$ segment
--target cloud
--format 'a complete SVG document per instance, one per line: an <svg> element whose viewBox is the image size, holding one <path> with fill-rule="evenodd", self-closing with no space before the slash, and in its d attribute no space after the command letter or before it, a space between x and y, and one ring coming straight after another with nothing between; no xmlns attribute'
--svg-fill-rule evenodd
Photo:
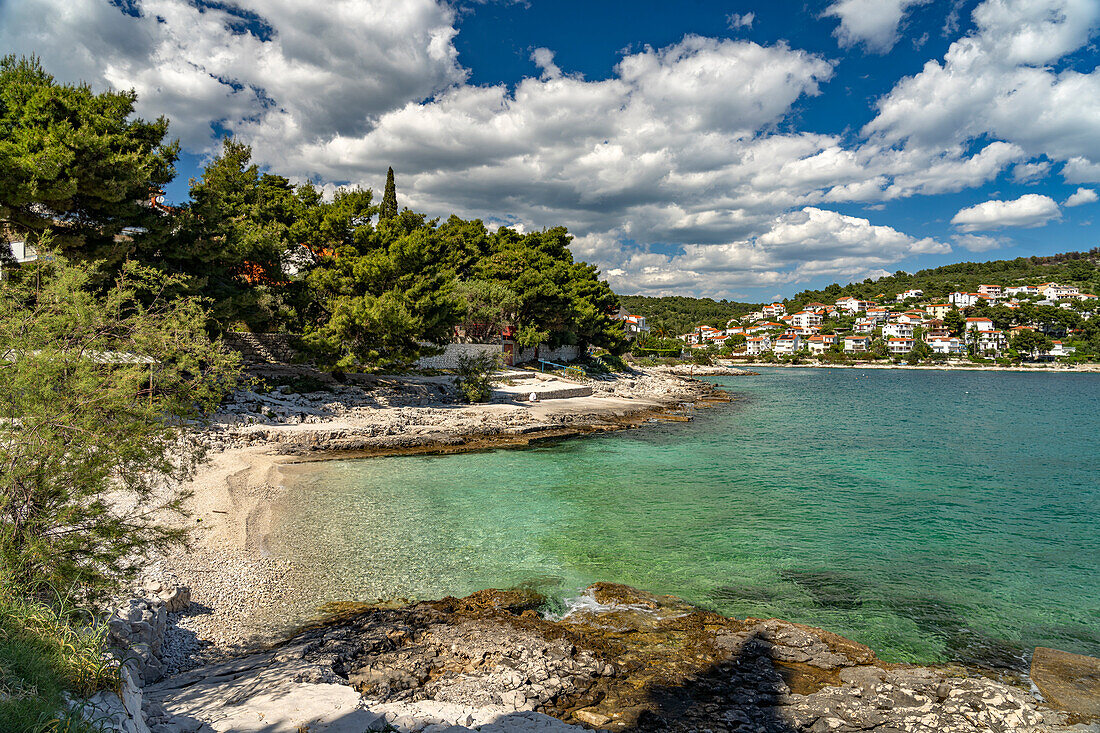
<svg viewBox="0 0 1100 733"><path fill-rule="evenodd" d="M957 245L971 252L984 252L1000 248L1006 245L1009 241L1004 238L985 235L964 234L952 236L952 241Z"/></svg>
<svg viewBox="0 0 1100 733"><path fill-rule="evenodd" d="M959 210L950 222L964 232L991 230L1007 227L1017 227L1028 228L1040 226L1061 216L1057 203L1048 196L1036 194L1027 194L1013 201L991 200Z"/></svg>
<svg viewBox="0 0 1100 733"><path fill-rule="evenodd" d="M725 297L731 288L794 283L822 277L845 281L865 278L869 267L885 265L913 255L950 253L950 246L930 238L915 238L887 226L875 225L868 220L814 207L805 208L774 217L760 234L746 239L715 245L685 245L673 254L639 252L630 256L622 266L608 273L612 286L630 284L638 291L651 294L665 294L686 289L713 297Z"/></svg>
<svg viewBox="0 0 1100 733"><path fill-rule="evenodd" d="M233 4L198 0L133 0L131 14L100 0L0 0L0 47L36 53L62 78L137 90L143 116L166 115L190 152L209 151L224 130L253 145L255 160L293 178L379 187L390 164L397 172L401 203L434 216L452 213L534 229L564 223L576 236L574 252L602 267L620 291L734 293L749 287L775 287L818 277L849 278L917 254L948 253L950 246L828 210L831 206L855 203L873 206L911 196L955 192L991 181L1009 168L1031 176L1045 154L1027 135L995 135L983 119L969 120L949 93L940 101L954 111L926 137L911 133L891 111L907 93L907 79L883 99L874 124L861 134L819 134L797 128L802 105L833 78L835 62L791 46L689 35L666 47L624 53L608 78L589 81L558 67L552 48L533 49L534 75L515 84L471 85L457 57L455 6L442 0L337 0L324 6L287 0L241 0ZM1065 176L1088 176L1095 165L1084 136L1061 142L1074 156L1049 155ZM1095 97L1084 96L1078 112L1034 107L1037 115L1085 115ZM891 39L911 2L887 2L899 18L887 24ZM1053 45L1072 46L1080 32L1060 35ZM729 23L748 28L755 19L745 12ZM1041 53L1023 47L1012 54L1033 59ZM832 6L854 12L858 4L839 1ZM946 90L968 99L969 86ZM984 81L976 99L987 107ZM988 58L974 68L993 69Z"/></svg>
<svg viewBox="0 0 1100 733"><path fill-rule="evenodd" d="M1063 205L1067 207L1074 207L1085 204L1096 202L1100 197L1094 190L1080 187L1071 195L1067 199Z"/></svg>
<svg viewBox="0 0 1100 733"><path fill-rule="evenodd" d="M33 0L0 4L0 48L17 53L41 55L46 68L65 81L85 80L97 87L134 88L139 96L139 112L146 116L168 115L172 122L171 133L192 150L210 147L214 121L235 134L272 145L293 145L334 134L354 135L367 133L380 115L466 79L466 72L457 64L453 11L435 0L337 0L323 4L284 0L245 0L229 3L188 0L142 0L128 4L136 13L99 0Z"/></svg>
<svg viewBox="0 0 1100 733"><path fill-rule="evenodd" d="M1100 135L1100 69L1083 74L1070 65L1058 71L1053 63L1085 46L1100 23L1100 4L1094 0L986 0L973 11L974 32L952 43L942 62L929 60L919 73L901 80L878 102L876 116L862 132L882 145L908 150L965 149L978 140L992 138L1018 147L1026 160L1045 156L1054 162L1068 162L1061 173L1069 180L1100 180Z"/></svg>
<svg viewBox="0 0 1100 733"><path fill-rule="evenodd" d="M840 24L834 33L840 45L845 48L861 44L869 51L876 53L885 53L892 49L898 39L898 28L905 13L910 7L923 4L930 0L838 0L826 9L825 15L840 18Z"/></svg>
<svg viewBox="0 0 1100 733"><path fill-rule="evenodd" d="M1051 168L1051 163L1044 161L1040 161L1033 163L1021 163L1013 167L1012 179L1016 183L1023 184L1034 183L1048 174Z"/></svg>
<svg viewBox="0 0 1100 733"><path fill-rule="evenodd" d="M541 78L545 80L558 78L562 76L561 70L554 62L554 52L547 48L540 47L535 49L531 54L531 58L541 71Z"/></svg>
<svg viewBox="0 0 1100 733"><path fill-rule="evenodd" d="M740 14L734 13L727 16L727 23L731 29L747 28L751 28L755 19L755 12L746 12L748 13Z"/></svg>

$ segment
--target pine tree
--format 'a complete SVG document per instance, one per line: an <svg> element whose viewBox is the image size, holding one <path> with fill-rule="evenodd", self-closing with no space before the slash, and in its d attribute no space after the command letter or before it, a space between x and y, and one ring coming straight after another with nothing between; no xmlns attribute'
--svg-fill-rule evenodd
<svg viewBox="0 0 1100 733"><path fill-rule="evenodd" d="M396 217L399 213L396 192L394 172L391 166L388 170L384 193L380 209L380 220L384 220Z"/></svg>

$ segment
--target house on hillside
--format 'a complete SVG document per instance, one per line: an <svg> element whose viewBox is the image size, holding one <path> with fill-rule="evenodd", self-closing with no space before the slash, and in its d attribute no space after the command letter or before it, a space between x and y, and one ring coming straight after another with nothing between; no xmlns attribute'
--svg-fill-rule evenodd
<svg viewBox="0 0 1100 733"><path fill-rule="evenodd" d="M974 306L981 300L980 294L974 293L963 292L954 292L949 295L949 302L957 308L961 309Z"/></svg>
<svg viewBox="0 0 1100 733"><path fill-rule="evenodd" d="M1052 347L1048 352L1050 356L1057 357L1064 357L1073 355L1075 352L1075 347L1071 347L1065 346L1063 342L1059 340L1052 341Z"/></svg>
<svg viewBox="0 0 1100 733"><path fill-rule="evenodd" d="M860 353L869 351L871 343L871 336L861 335L848 335L844 337L844 352L855 352Z"/></svg>
<svg viewBox="0 0 1100 733"><path fill-rule="evenodd" d="M803 345L801 338L798 333L789 332L782 335L775 340L773 349L776 354L792 354L798 351Z"/></svg>
<svg viewBox="0 0 1100 733"><path fill-rule="evenodd" d="M944 336L930 337L927 342L933 352L937 354L958 355L964 353L965 347L961 339L954 337Z"/></svg>
<svg viewBox="0 0 1100 733"><path fill-rule="evenodd" d="M977 345L980 354L992 356L998 356L1007 347L1007 339L1003 331L991 329L971 332L971 337Z"/></svg>
<svg viewBox="0 0 1100 733"><path fill-rule="evenodd" d="M1032 285L1024 285L1022 286L1013 286L1005 288L1005 292L1007 295L1018 296L1039 296L1039 290L1038 286Z"/></svg>
<svg viewBox="0 0 1100 733"><path fill-rule="evenodd" d="M754 336L749 337L746 342L746 351L749 356L758 356L766 352L771 350L772 346L771 338L766 335Z"/></svg>
<svg viewBox="0 0 1100 733"><path fill-rule="evenodd" d="M761 309L764 316L774 318L786 313L786 308L784 304L780 302L776 302L765 306Z"/></svg>
<svg viewBox="0 0 1100 733"><path fill-rule="evenodd" d="M823 319L820 314L807 310L803 310L793 314L791 321L791 325L805 335L809 333L813 327L817 327L821 326Z"/></svg>
<svg viewBox="0 0 1100 733"><path fill-rule="evenodd" d="M952 310L952 305L948 303L941 304L936 304L925 306L925 312L933 318L942 319Z"/></svg>
<svg viewBox="0 0 1100 733"><path fill-rule="evenodd" d="M1076 297L1080 292L1078 288L1073 286L1065 286L1054 283L1045 283L1038 286L1039 294L1044 298L1048 300L1054 301Z"/></svg>
<svg viewBox="0 0 1100 733"><path fill-rule="evenodd" d="M820 354L826 351L837 342L837 338L835 334L818 334L809 337L807 341L810 351L816 354Z"/></svg>
<svg viewBox="0 0 1100 733"><path fill-rule="evenodd" d="M651 329L647 324L644 316L630 314L625 308L620 307L619 311L613 318L619 321L623 324L623 329L628 338L634 339L649 333Z"/></svg>
<svg viewBox="0 0 1100 733"><path fill-rule="evenodd" d="M893 323L885 325L882 329L882 334L884 338L905 338L912 339L914 332L914 328L912 324L906 322L904 323Z"/></svg>
<svg viewBox="0 0 1100 733"><path fill-rule="evenodd" d="M993 330L993 324L992 320L986 317L969 317L965 319L965 327L967 331L989 331Z"/></svg>
<svg viewBox="0 0 1100 733"><path fill-rule="evenodd" d="M896 297L896 302L902 302L909 299L923 297L924 293L922 289L911 289L898 294Z"/></svg>
<svg viewBox="0 0 1100 733"><path fill-rule="evenodd" d="M978 294L984 296L996 299L1002 297L1003 293L1002 286L998 285L983 284L978 287Z"/></svg>
<svg viewBox="0 0 1100 733"><path fill-rule="evenodd" d="M865 319L867 320L860 320L855 323L853 329L858 334L868 334L872 333L876 326L875 320Z"/></svg>
<svg viewBox="0 0 1100 733"><path fill-rule="evenodd" d="M888 349L891 354L905 354L909 353L913 350L915 342L913 338L899 337L892 337L887 340Z"/></svg>

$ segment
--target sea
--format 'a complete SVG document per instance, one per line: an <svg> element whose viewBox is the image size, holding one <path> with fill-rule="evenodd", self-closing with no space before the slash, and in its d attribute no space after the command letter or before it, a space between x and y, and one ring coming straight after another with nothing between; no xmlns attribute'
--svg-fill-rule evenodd
<svg viewBox="0 0 1100 733"><path fill-rule="evenodd" d="M330 460L291 472L268 545L271 553L306 568L314 601L422 599L464 595L482 588L530 587L546 595L548 612L563 612L592 581L617 581L737 617L776 617L818 626L867 644L886 662L955 663L1022 670L1036 645L1100 656L1100 374L773 368L753 376L712 379L734 397L732 403L697 410L691 422L655 422L637 429L513 449L451 455Z"/></svg>

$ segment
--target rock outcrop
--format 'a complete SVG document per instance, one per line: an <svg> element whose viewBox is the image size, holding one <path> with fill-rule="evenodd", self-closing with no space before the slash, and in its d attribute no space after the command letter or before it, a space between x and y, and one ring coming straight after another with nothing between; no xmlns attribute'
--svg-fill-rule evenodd
<svg viewBox="0 0 1100 733"><path fill-rule="evenodd" d="M352 730L442 731L572 730L813 732L1069 731L1063 714L1043 707L1030 691L982 677L879 662L867 647L822 630L772 619L729 619L668 597L657 597L622 586L597 583L574 612L558 620L543 615L539 597L519 591L483 591L462 599L451 598L396 608L348 606L323 625L303 632L278 649L174 677L146 691L163 708L166 721L178 715L218 730Z"/></svg>
<svg viewBox="0 0 1100 733"><path fill-rule="evenodd" d="M190 589L186 586L160 581L148 581L141 589L140 594L127 600L113 609L108 619L108 643L113 653L123 665L129 668L138 684L145 685L160 680L171 665L171 650L164 648L169 615L184 611L190 603Z"/></svg>
<svg viewBox="0 0 1100 733"><path fill-rule="evenodd" d="M1075 717L1100 719L1100 659L1042 647L1035 649L1030 668L1030 677L1047 701L1056 707L1069 713Z"/></svg>

